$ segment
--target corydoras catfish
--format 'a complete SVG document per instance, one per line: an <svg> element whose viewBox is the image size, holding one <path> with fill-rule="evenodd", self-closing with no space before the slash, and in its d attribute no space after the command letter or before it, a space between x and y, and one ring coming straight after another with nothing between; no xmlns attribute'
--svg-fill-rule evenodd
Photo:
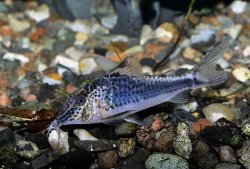
<svg viewBox="0 0 250 169"><path fill-rule="evenodd" d="M111 73L93 81L84 87L80 88L70 95L59 114L48 128L48 132L54 129L57 129L63 125L78 124L107 123L120 119L132 122L137 122L130 116L137 112L168 101L179 103L187 102L187 97L183 92L189 89L217 85L223 83L228 77L226 72L216 70L216 63L221 54L228 46L227 42L222 42L209 52L204 59L185 74L181 76L176 76L165 74L158 76L143 75L140 70L140 64L135 56L129 56L120 63Z"/></svg>

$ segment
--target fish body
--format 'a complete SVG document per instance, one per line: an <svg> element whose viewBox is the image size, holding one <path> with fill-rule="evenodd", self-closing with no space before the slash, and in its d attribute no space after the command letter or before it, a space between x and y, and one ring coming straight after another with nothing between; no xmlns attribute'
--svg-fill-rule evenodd
<svg viewBox="0 0 250 169"><path fill-rule="evenodd" d="M183 92L189 89L215 85L222 83L227 79L227 75L225 72L216 70L216 62L228 44L224 42L215 47L202 61L187 73L181 76L176 76L165 74L158 76L141 75L139 63L134 56L129 56L115 69L111 73L93 81L84 87L80 88L70 95L58 116L50 125L48 131L58 128L63 125L77 124L107 123L121 119L129 121L133 121L130 116L137 112L162 103L169 101L180 103L187 102L188 99Z"/></svg>

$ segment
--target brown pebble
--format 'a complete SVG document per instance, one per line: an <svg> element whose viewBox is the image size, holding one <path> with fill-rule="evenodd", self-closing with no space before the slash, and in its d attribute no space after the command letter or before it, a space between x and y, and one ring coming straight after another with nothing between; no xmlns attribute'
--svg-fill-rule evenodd
<svg viewBox="0 0 250 169"><path fill-rule="evenodd" d="M98 156L98 163L100 167L100 168L105 169L109 169L113 167L115 167L116 163L117 165L118 159L118 155L117 150L110 150L108 151L99 153Z"/></svg>
<svg viewBox="0 0 250 169"><path fill-rule="evenodd" d="M9 106L11 103L6 93L2 92L1 94L0 92L0 106Z"/></svg>
<svg viewBox="0 0 250 169"><path fill-rule="evenodd" d="M146 126L142 126L136 131L136 135L138 143L147 148L148 149L152 149L155 142L155 135L151 128L150 128Z"/></svg>
<svg viewBox="0 0 250 169"><path fill-rule="evenodd" d="M168 130L170 131L166 131L162 132L160 136L156 141L154 145L155 150L158 151L170 153L172 153L174 149L173 144L173 139L175 136L175 134L173 130Z"/></svg>
<svg viewBox="0 0 250 169"><path fill-rule="evenodd" d="M27 101L32 101L37 100L37 96L33 94L29 94L25 99Z"/></svg>

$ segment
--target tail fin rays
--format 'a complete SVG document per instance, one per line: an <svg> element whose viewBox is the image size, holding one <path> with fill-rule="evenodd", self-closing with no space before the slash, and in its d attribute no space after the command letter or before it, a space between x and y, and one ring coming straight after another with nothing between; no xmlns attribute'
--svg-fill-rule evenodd
<svg viewBox="0 0 250 169"><path fill-rule="evenodd" d="M226 42L224 41L220 43L213 49L212 49L200 63L192 68L189 72L190 73L191 73L196 77L197 81L195 81L196 86L197 85L204 86L210 86L220 84L224 82L228 77L227 73L223 71L217 71L216 68L216 63L219 58L224 51L229 48L229 44Z"/></svg>

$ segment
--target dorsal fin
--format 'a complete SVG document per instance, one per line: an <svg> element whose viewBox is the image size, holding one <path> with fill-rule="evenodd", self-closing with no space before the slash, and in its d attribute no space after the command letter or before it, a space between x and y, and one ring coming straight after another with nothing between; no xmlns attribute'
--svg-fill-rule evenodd
<svg viewBox="0 0 250 169"><path fill-rule="evenodd" d="M135 55L130 55L128 56L116 67L110 72L110 74L114 73L118 73L122 75L138 76L142 75L142 68L139 62L139 61Z"/></svg>

